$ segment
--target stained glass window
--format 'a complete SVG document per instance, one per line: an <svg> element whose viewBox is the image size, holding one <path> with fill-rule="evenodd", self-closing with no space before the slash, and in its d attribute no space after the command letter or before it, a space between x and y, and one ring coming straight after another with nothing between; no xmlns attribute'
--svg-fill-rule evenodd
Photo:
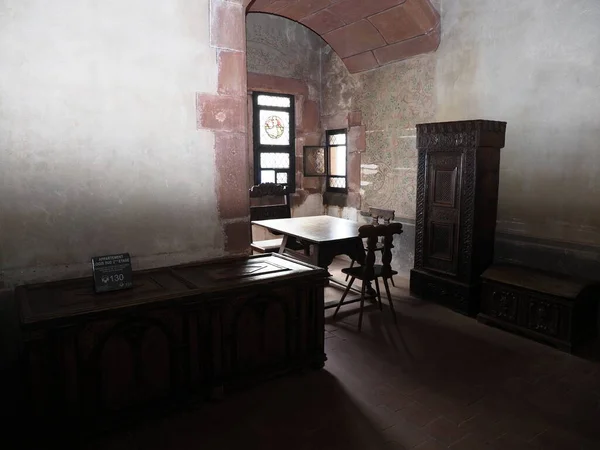
<svg viewBox="0 0 600 450"><path fill-rule="evenodd" d="M282 111L261 110L259 115L260 131L260 145L290 145L290 135L289 128L290 114Z"/></svg>
<svg viewBox="0 0 600 450"><path fill-rule="evenodd" d="M257 104L260 106L271 106L287 108L291 107L291 98L289 97L266 95L262 94L257 96Z"/></svg>
<svg viewBox="0 0 600 450"><path fill-rule="evenodd" d="M347 153L346 140L347 142L346 130L331 130L326 132L327 140L327 190L335 192L347 192Z"/></svg>
<svg viewBox="0 0 600 450"><path fill-rule="evenodd" d="M253 109L254 177L255 184L268 182L285 185L289 193L295 191L295 138L294 97L289 95L261 93L253 93Z"/></svg>

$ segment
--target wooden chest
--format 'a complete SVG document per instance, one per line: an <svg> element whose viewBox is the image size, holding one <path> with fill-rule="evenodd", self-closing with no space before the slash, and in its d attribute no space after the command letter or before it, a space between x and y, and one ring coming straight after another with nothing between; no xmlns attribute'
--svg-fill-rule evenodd
<svg viewBox="0 0 600 450"><path fill-rule="evenodd" d="M322 367L325 362L323 292L327 271L277 255L262 255L230 261L172 267L135 273L133 289L94 295L92 280L88 278L17 287L16 293L19 304L24 345L24 376L27 387L29 416L36 424L53 433L117 424L143 413L203 398L235 386L296 369Z"/></svg>
<svg viewBox="0 0 600 450"><path fill-rule="evenodd" d="M477 317L480 322L495 324L508 330L517 332L569 352L577 345L596 335L597 329L597 304L600 293L600 286L590 282L519 266L495 265L486 270L482 275L482 292L481 311Z"/></svg>

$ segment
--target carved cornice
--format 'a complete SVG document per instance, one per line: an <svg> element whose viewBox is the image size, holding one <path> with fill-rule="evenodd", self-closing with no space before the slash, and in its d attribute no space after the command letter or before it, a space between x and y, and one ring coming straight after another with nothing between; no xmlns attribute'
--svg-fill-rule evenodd
<svg viewBox="0 0 600 450"><path fill-rule="evenodd" d="M465 121L439 122L433 123L417 124L416 126L419 133L424 134L455 133L475 131L498 132L505 132L507 123L501 121L479 120L469 120Z"/></svg>
<svg viewBox="0 0 600 450"><path fill-rule="evenodd" d="M504 147L504 139L506 127L506 122L484 120L472 120L468 121L442 122L435 123L417 124L417 148L434 148L440 151L454 151L458 148L489 147L501 148Z"/></svg>

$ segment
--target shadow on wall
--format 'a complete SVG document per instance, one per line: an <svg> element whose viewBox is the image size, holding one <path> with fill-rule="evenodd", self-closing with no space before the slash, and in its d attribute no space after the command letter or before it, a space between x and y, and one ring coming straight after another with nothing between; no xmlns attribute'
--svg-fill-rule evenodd
<svg viewBox="0 0 600 450"><path fill-rule="evenodd" d="M224 238L215 207L203 200L201 192L188 192L184 186L166 187L164 191L145 191L142 187L127 191L120 183L105 180L100 190L91 186L86 190L65 189L60 191L48 184L39 183L27 191L4 193L1 223L3 232L1 261L2 273L7 286L17 283L89 275L89 262L91 257L104 254L128 252L133 256L135 269L213 258L223 255Z"/></svg>
<svg viewBox="0 0 600 450"><path fill-rule="evenodd" d="M410 270L414 268L415 238L415 227L414 223L400 220L393 221L402 223L403 229L403 233L399 235L395 235L394 238L392 253L392 265L393 269L398 271L400 276L408 278L410 275Z"/></svg>

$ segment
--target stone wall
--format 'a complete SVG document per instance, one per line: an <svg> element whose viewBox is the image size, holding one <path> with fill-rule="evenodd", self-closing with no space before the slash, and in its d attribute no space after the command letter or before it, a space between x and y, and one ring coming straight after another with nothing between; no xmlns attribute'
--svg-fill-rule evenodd
<svg viewBox="0 0 600 450"><path fill-rule="evenodd" d="M321 145L323 141L323 133L320 120L321 100L321 50L324 44L321 38L303 25L285 18L263 13L252 13L247 15L246 25L248 83L249 121L252 121L251 95L253 91L261 91L290 94L295 96L296 120L296 194L291 196L292 216L304 216L323 214L323 179L303 176L303 146L308 145ZM249 136L248 177L253 178L252 136ZM255 226L253 233L255 240L266 237L257 235L258 231ZM247 127L251 135L252 126Z"/></svg>
<svg viewBox="0 0 600 450"><path fill-rule="evenodd" d="M600 67L600 30L597 26L600 10L593 0L563 1L513 0L500 4L490 0L441 1L442 44L436 53L421 56L362 74L350 75L334 53L325 51L323 78L330 86L324 88L323 113L340 109L361 111L366 129L367 147L362 159L362 207L379 206L394 209L407 230L413 225L415 206L416 154L414 125L423 122L481 118L508 121L506 148L502 151L496 253L499 259L596 277L600 264L600 205L596 200L600 193L598 143L600 139L600 91L595 80Z"/></svg>

